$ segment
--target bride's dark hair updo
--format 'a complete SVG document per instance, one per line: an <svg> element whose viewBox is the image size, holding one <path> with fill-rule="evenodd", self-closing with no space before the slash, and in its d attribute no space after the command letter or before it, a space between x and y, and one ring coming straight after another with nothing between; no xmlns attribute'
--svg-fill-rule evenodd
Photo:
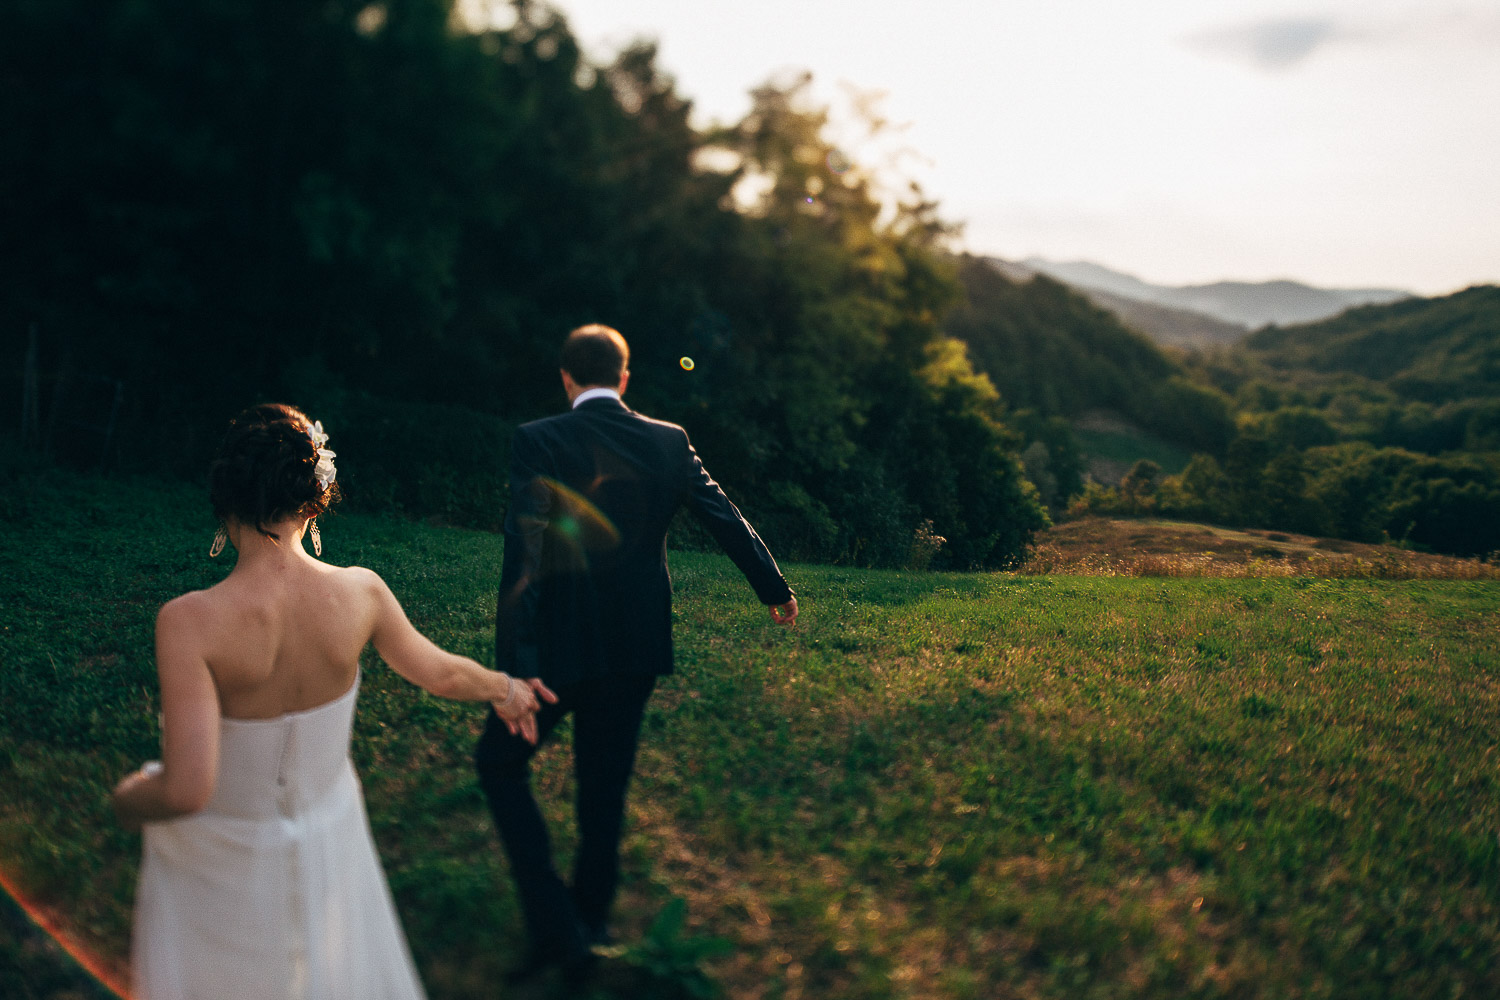
<svg viewBox="0 0 1500 1000"><path fill-rule="evenodd" d="M262 404L249 408L232 420L209 472L210 498L216 518L222 521L231 517L273 538L279 537L264 526L292 516L314 518L327 511L338 496L338 485L331 482L326 489L320 487L315 472L319 456L311 436L312 421L297 408L283 404Z"/></svg>

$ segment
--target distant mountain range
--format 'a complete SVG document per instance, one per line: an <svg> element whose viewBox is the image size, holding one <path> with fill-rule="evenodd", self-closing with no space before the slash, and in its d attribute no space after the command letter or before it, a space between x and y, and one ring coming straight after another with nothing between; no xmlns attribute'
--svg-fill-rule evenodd
<svg viewBox="0 0 1500 1000"><path fill-rule="evenodd" d="M1186 286L1157 285L1088 261L1058 262L1032 256L1019 263L990 258L990 263L1014 279L1041 273L1069 285L1159 343L1197 347L1233 343L1251 330L1272 324L1282 325L1312 322L1334 316L1353 306L1389 303L1411 297L1409 292L1393 289L1325 289L1287 280L1252 283L1228 281Z"/></svg>

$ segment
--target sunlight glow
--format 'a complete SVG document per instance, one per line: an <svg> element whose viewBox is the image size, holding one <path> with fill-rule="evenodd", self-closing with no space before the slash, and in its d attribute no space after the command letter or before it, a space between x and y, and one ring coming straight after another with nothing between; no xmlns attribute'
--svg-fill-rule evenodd
<svg viewBox="0 0 1500 1000"><path fill-rule="evenodd" d="M943 0L924 6L917 31L906 7L837 1L811 5L779 0L732 11L682 0L645 0L626 6L604 0L556 0L591 59L606 60L637 37L659 41L659 66L693 103L700 124L737 122L748 110L751 88L813 72L812 100L832 108L829 137L854 166L873 169L883 190L904 191L910 179L939 202L942 218L963 224L967 249L1005 257L1087 258L1161 283L1288 278L1339 287L1395 287L1436 295L1478 282L1500 282L1500 188L1491 179L1500 148L1500 12L1491 0L1457 0L1436 6L1413 0L1329 0L1310 12L1277 0L1171 0L1133 6L1108 0L990 4ZM873 94L885 129L883 142L863 147L844 138L861 114L850 94ZM742 205L756 200L748 182L735 198Z"/></svg>

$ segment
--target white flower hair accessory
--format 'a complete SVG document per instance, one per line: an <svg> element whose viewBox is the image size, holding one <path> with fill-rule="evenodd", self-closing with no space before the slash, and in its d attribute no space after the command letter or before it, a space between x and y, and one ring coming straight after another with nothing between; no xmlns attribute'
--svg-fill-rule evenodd
<svg viewBox="0 0 1500 1000"><path fill-rule="evenodd" d="M309 428L309 435L317 454L318 458L314 473L320 489L326 491L334 482L337 474L334 459L336 453L324 447L329 439L320 421L314 421Z"/></svg>

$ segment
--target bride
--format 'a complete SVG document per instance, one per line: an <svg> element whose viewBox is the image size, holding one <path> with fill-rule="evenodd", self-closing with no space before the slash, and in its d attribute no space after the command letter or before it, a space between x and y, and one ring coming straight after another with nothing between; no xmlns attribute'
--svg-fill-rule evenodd
<svg viewBox="0 0 1500 1000"><path fill-rule="evenodd" d="M304 531L320 554L317 519L337 496L333 458L321 426L291 406L268 404L252 408L233 421L210 472L211 501L221 526L210 555L229 543L239 551L236 565L220 584L170 600L156 618L156 657L161 689L162 757L123 779L111 801L127 828L145 827L132 948L134 990L138 1000L405 998L424 997L373 844L357 776L347 754L362 651L369 642L395 672L437 696L490 703L513 732L535 742L538 699L556 700L540 682L519 681L439 648L415 630L386 584L372 570L324 565L303 550Z"/></svg>

